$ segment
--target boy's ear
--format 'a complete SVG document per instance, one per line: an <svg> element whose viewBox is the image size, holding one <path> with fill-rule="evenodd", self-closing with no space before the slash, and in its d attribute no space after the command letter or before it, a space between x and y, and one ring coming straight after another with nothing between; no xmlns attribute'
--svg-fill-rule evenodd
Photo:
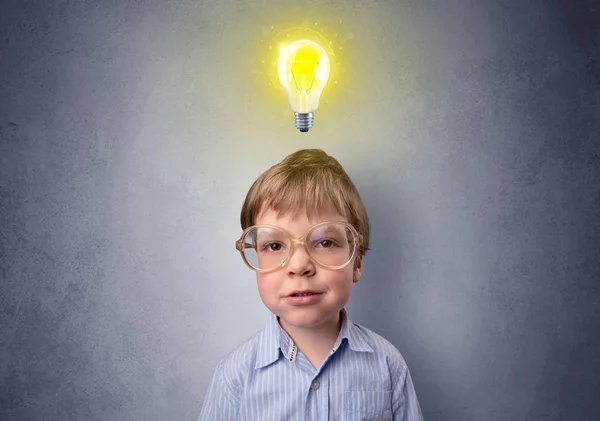
<svg viewBox="0 0 600 421"><path fill-rule="evenodd" d="M353 282L356 283L361 279L362 271L362 259L360 256L355 264L355 265L353 273Z"/></svg>

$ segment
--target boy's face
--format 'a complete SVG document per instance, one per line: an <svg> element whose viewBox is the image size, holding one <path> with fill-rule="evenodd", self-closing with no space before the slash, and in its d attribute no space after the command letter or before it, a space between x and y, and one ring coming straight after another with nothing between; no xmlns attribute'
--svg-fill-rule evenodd
<svg viewBox="0 0 600 421"><path fill-rule="evenodd" d="M349 300L353 284L359 281L362 273L362 262L352 263L340 270L328 270L318 265L310 259L303 247L297 247L284 268L268 273L257 273L257 282L260 296L265 305L273 313L280 317L281 327L312 328L330 328L337 327L339 311L344 307ZM265 224L277 226L287 231L297 238L301 237L310 227L319 222L332 221L348 222L345 218L332 209L325 210L309 220L305 212L302 217L281 216L272 210L268 209L260 213L254 224ZM290 298L291 294L296 291L310 291L316 293L307 303L298 303L303 300Z"/></svg>

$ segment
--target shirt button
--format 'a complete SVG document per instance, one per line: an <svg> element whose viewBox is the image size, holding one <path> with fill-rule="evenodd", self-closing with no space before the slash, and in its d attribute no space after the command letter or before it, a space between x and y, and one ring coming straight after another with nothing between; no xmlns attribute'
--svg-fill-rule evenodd
<svg viewBox="0 0 600 421"><path fill-rule="evenodd" d="M314 379L311 385L311 389L314 390L318 390L319 386L320 386L319 381L315 379L315 381Z"/></svg>

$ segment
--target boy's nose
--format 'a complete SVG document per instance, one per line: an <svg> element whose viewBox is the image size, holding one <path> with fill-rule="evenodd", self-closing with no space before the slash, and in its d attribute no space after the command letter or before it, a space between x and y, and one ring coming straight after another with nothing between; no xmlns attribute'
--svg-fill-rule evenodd
<svg viewBox="0 0 600 421"><path fill-rule="evenodd" d="M303 246L298 245L293 251L287 266L287 268L290 274L305 276L309 275L314 272L315 269L314 262L313 262Z"/></svg>

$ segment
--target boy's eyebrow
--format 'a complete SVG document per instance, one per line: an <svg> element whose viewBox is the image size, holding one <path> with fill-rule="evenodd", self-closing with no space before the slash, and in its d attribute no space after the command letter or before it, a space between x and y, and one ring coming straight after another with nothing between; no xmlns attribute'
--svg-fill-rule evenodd
<svg viewBox="0 0 600 421"><path fill-rule="evenodd" d="M341 230L340 227L329 225L321 227L319 227L316 231L316 232L333 233L340 233Z"/></svg>
<svg viewBox="0 0 600 421"><path fill-rule="evenodd" d="M280 234L283 232L269 228L262 228L257 230L257 238L264 237L272 237Z"/></svg>

